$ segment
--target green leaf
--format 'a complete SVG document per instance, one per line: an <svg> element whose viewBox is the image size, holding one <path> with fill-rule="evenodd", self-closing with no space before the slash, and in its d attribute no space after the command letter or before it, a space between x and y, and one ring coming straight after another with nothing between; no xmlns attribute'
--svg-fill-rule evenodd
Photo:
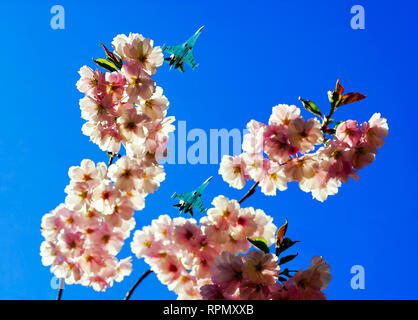
<svg viewBox="0 0 418 320"><path fill-rule="evenodd" d="M289 273L291 272L295 272L294 270L290 270L287 268L285 269L279 273L280 276L284 276L289 278L294 277Z"/></svg>
<svg viewBox="0 0 418 320"><path fill-rule="evenodd" d="M348 93L343 95L344 91L344 87L339 83L340 79L338 79L337 82L336 87L334 91L328 91L328 94L329 100L331 104L331 114L340 106L352 103L357 102L366 98L366 97L367 96L357 92L352 93Z"/></svg>
<svg viewBox="0 0 418 320"><path fill-rule="evenodd" d="M288 268L284 269L284 270L280 272L280 276L281 275L285 276L289 278L293 277L289 274L289 269Z"/></svg>
<svg viewBox="0 0 418 320"><path fill-rule="evenodd" d="M336 130L341 123L343 123L342 119L341 121L340 121L334 126L334 130Z"/></svg>
<svg viewBox="0 0 418 320"><path fill-rule="evenodd" d="M268 244L266 240L262 238L258 238L254 239L247 238L249 242L257 248L264 252L264 253L268 254L269 252L269 248Z"/></svg>
<svg viewBox="0 0 418 320"><path fill-rule="evenodd" d="M118 71L118 70L114 63L111 62L105 59L100 58L98 59L93 60L96 64L105 69L111 72Z"/></svg>
<svg viewBox="0 0 418 320"><path fill-rule="evenodd" d="M280 253L286 250L291 247L295 244L301 241L293 241L289 238L284 238L279 249L279 251Z"/></svg>
<svg viewBox="0 0 418 320"><path fill-rule="evenodd" d="M299 99L302 103L306 110L307 110L312 113L321 117L322 117L322 113L315 103L309 100L305 100L300 97L299 98Z"/></svg>
<svg viewBox="0 0 418 320"><path fill-rule="evenodd" d="M331 114L333 114L338 106L339 106L342 96L342 95L344 91L344 87L339 83L341 79L337 79L337 81L335 89L332 91L328 91L328 96L331 106Z"/></svg>
<svg viewBox="0 0 418 320"><path fill-rule="evenodd" d="M331 109L333 110L332 114L335 111L339 104L341 100L341 95L336 91L328 91L328 98L331 105Z"/></svg>
<svg viewBox="0 0 418 320"><path fill-rule="evenodd" d="M298 256L298 253L294 255L289 255L284 257L280 259L279 265L285 264L286 263L292 260Z"/></svg>

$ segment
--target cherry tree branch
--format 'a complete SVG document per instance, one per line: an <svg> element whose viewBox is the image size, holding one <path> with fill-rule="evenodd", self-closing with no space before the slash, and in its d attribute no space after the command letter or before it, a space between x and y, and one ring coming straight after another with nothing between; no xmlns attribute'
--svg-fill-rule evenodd
<svg viewBox="0 0 418 320"><path fill-rule="evenodd" d="M149 269L142 275L134 285L128 292L125 297L124 300L129 300L131 296L135 290L138 285L151 273L154 272L150 269Z"/></svg>
<svg viewBox="0 0 418 320"><path fill-rule="evenodd" d="M259 182L256 182L243 197L240 201L239 199L239 204L240 204L246 200L248 198L255 193L255 189L259 184Z"/></svg>
<svg viewBox="0 0 418 320"><path fill-rule="evenodd" d="M59 290L57 298L57 300L61 300L64 287L64 278L61 278L60 281L59 286Z"/></svg>
<svg viewBox="0 0 418 320"><path fill-rule="evenodd" d="M112 164L115 157L115 156L113 153L109 160L108 165L108 167Z"/></svg>

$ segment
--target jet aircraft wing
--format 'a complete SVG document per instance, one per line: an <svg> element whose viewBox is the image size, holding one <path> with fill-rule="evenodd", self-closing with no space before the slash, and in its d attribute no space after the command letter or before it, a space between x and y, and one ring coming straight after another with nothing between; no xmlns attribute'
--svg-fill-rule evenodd
<svg viewBox="0 0 418 320"><path fill-rule="evenodd" d="M202 201L200 197L199 197L195 200L194 205L194 206L198 211L199 209L199 212L203 214L205 211L205 209Z"/></svg>
<svg viewBox="0 0 418 320"><path fill-rule="evenodd" d="M162 51L166 52L167 53L178 55L181 55L183 51L184 50L182 45L177 45L173 46L163 46Z"/></svg>
<svg viewBox="0 0 418 320"><path fill-rule="evenodd" d="M185 58L185 62L192 68L192 70L196 69L197 65L195 61L195 59L192 51L190 50Z"/></svg>
<svg viewBox="0 0 418 320"><path fill-rule="evenodd" d="M193 47L203 28L203 25L193 36L188 39L187 43L188 47Z"/></svg>
<svg viewBox="0 0 418 320"><path fill-rule="evenodd" d="M193 193L182 193L178 194L176 193L172 195L172 198L175 199L184 200L182 201L188 202L188 201L190 198L192 194Z"/></svg>

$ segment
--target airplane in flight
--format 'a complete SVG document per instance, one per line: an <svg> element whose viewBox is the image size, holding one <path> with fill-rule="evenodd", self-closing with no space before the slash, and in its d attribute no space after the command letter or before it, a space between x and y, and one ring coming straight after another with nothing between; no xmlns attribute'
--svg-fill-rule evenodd
<svg viewBox="0 0 418 320"><path fill-rule="evenodd" d="M175 69L180 68L181 71L184 72L184 67L183 63L186 62L194 71L198 65L196 64L195 59L193 53L193 47L202 30L204 27L203 25L198 31L183 44L172 46L163 46L162 51L171 54L171 56L163 60L170 65L170 69L175 68Z"/></svg>
<svg viewBox="0 0 418 320"><path fill-rule="evenodd" d="M203 192L212 178L213 177L209 177L203 184L194 191L189 193L182 193L180 194L174 193L171 198L180 200L178 204L172 206L179 208L179 212L189 213L193 217L193 207L200 211L199 212L203 213L206 211L201 200L201 196Z"/></svg>

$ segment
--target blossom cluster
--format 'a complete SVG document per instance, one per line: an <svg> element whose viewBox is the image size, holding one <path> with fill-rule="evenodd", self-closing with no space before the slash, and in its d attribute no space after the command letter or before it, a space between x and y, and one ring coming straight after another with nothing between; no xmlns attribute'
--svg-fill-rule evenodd
<svg viewBox="0 0 418 320"><path fill-rule="evenodd" d="M293 105L281 105L274 106L267 125L252 119L247 125L248 132L244 137L242 148L245 152L235 157L229 156L223 156L219 171L225 181L232 187L239 189L243 188L246 180L253 180L258 183L263 193L267 195L276 195L277 190L282 191L287 189L287 183L293 181L298 182L300 189L306 192L311 192L314 198L320 201L326 200L328 196L336 194L342 182L347 182L349 178L358 179L357 172L374 161L378 149L385 143L384 138L388 136L388 127L386 119L382 118L379 113L375 113L368 122L363 122L360 127L357 121L349 120L339 124L332 139L325 139L323 125L316 118L312 118L307 121L300 115L300 109Z"/></svg>
<svg viewBox="0 0 418 320"><path fill-rule="evenodd" d="M212 282L201 287L201 294L203 299L210 300L323 300L327 297L323 291L327 288L328 284L331 279L330 271L330 267L322 257L314 256L311 261L311 265L305 270L298 270L295 275L286 281L278 282L280 268L275 255L256 250L252 250L245 256L235 256L229 252L224 252L216 259L212 268Z"/></svg>
<svg viewBox="0 0 418 320"><path fill-rule="evenodd" d="M208 210L207 216L201 218L198 226L196 220L179 217L172 219L167 215L162 215L151 224L135 232L131 247L134 254L150 265L160 281L177 294L179 299L289 299L295 297L302 299L321 299L326 297L321 291L325 289L330 278L328 265L321 258L314 258L312 267L307 270L296 273L294 280L283 284L278 283L280 266L276 255L255 250L248 251L251 246L248 238L264 238L269 246L275 242L276 227L272 218L259 209L241 208L238 202L219 195L212 202L213 207ZM288 295L284 294L287 290L291 291Z"/></svg>
<svg viewBox="0 0 418 320"><path fill-rule="evenodd" d="M77 84L77 89L86 95L80 100L81 116L87 121L82 128L82 132L86 135L103 150L114 153L118 153L122 144L126 149L127 155L138 158L151 157L161 158L165 152L168 139L168 133L174 130L173 122L175 117L166 117L169 103L163 92L162 88L157 86L151 76L163 62L163 55L160 47L153 47L153 41L138 34L131 33L128 37L122 34L115 37L112 43L116 54L121 57L122 64L120 70L103 73L100 69L94 70L84 65L79 72L81 77Z"/></svg>
<svg viewBox="0 0 418 320"><path fill-rule="evenodd" d="M131 257L119 261L116 256L135 225L133 215L135 210L142 210L145 205L145 197L156 190L165 178L163 167L158 164L158 160L165 155L169 132L173 130L174 117L166 117L169 103L161 88L156 86L151 76L164 61L160 47L153 47L153 41L138 34L118 35L112 43L121 65L111 72L94 71L86 66L81 68L77 88L86 95L80 100L81 116L88 122L83 125L82 131L103 150L110 152L112 157L108 167L105 163L95 163L89 159L82 160L81 165L69 168L70 183L65 189L66 195L65 204L61 204L43 217L41 228L45 240L41 245L42 263L46 266L51 266L51 271L59 278L63 278L67 284L78 283L102 291L111 286L114 281L120 281L131 272ZM111 164L122 144L126 150L126 155Z"/></svg>
<svg viewBox="0 0 418 320"><path fill-rule="evenodd" d="M214 207L209 209L206 216L201 218L199 225L195 219L186 219L182 217L171 218L167 215L162 215L151 224L135 232L131 247L134 254L139 258L144 258L156 274L159 280L178 295L179 299L201 299L200 288L211 281L211 269L216 258L223 252L229 252L234 255L247 252L251 245L247 239L249 237L262 237L270 244L274 243L275 239L276 226L272 223L272 218L259 209L247 208L241 208L236 200L230 200L223 196L217 196L212 203Z"/></svg>
<svg viewBox="0 0 418 320"><path fill-rule="evenodd" d="M93 161L84 159L79 166L69 168L70 183L65 189L67 196L64 203L43 217L41 228L45 240L41 246L42 264L51 266L51 271L59 278L64 278L67 284L78 283L87 286L92 286L96 290L101 291L111 286L114 280L120 281L131 272L130 258L119 261L116 257L126 239L135 225L133 215L135 210L140 210L144 208L146 195L156 190L164 177L164 173L161 167L155 165L151 171L150 166L146 167L147 173L141 171L141 165L125 156L109 167L102 163L95 165Z"/></svg>
<svg viewBox="0 0 418 320"><path fill-rule="evenodd" d="M134 209L132 204L126 195L118 194L118 191L107 178L107 166L103 163L98 163L97 168L91 160L83 160L80 167L71 167L69 171L71 181L65 190L67 194L66 203L60 205L42 218L41 230L45 240L41 245L42 263L46 266L51 265L51 271L59 278L64 278L67 284L78 283L87 286L92 286L96 290L103 290L112 285L114 280L118 281L131 272L130 258L119 261L115 256L120 250L124 241L129 235L135 225L135 221L132 217Z"/></svg>

